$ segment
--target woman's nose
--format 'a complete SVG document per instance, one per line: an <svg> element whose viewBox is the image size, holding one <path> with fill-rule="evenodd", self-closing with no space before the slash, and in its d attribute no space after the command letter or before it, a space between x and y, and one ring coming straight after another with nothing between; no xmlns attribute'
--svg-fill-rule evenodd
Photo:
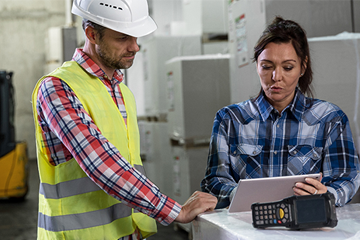
<svg viewBox="0 0 360 240"><path fill-rule="evenodd" d="M281 80L282 78L282 73L281 69L275 68L273 72L272 73L272 80L276 82Z"/></svg>

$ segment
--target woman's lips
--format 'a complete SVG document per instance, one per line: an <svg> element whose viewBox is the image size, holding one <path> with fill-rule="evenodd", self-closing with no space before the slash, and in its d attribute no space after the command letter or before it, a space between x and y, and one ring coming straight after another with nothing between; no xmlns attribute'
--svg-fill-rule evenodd
<svg viewBox="0 0 360 240"><path fill-rule="evenodd" d="M282 88L280 87L274 86L273 85L270 89L275 92L278 92L282 90Z"/></svg>

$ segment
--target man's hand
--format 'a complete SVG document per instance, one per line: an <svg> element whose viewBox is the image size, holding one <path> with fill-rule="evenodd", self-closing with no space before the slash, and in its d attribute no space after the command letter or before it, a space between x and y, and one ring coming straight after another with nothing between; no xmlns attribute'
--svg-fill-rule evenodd
<svg viewBox="0 0 360 240"><path fill-rule="evenodd" d="M182 208L179 215L178 216L175 220L177 222L184 223L188 223L192 221L197 215L206 211L210 211L214 209L217 203L217 198L214 196L210 194L202 192L196 191L191 196L182 207Z"/></svg>
<svg viewBox="0 0 360 240"><path fill-rule="evenodd" d="M321 183L321 182L322 176L319 180L311 178L307 178L305 179L306 183L298 182L296 183L294 188L293 188L295 195L307 195L322 194L327 192L327 187Z"/></svg>

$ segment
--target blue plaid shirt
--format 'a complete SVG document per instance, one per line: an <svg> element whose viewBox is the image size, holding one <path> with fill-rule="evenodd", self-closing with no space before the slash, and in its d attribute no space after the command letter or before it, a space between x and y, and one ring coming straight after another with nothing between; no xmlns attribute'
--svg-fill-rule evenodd
<svg viewBox="0 0 360 240"><path fill-rule="evenodd" d="M347 116L339 107L328 102L316 99L306 98L297 88L294 99L283 111L281 115L265 98L263 93L256 99L251 99L238 104L231 105L223 108L217 112L214 122L205 177L201 183L202 190L213 194L219 198L217 208L223 208L230 204L229 195L237 185L239 179L257 178L316 173L322 172L323 176L322 182L335 197L337 206L342 206L351 200L359 187L360 181L360 168Z"/></svg>

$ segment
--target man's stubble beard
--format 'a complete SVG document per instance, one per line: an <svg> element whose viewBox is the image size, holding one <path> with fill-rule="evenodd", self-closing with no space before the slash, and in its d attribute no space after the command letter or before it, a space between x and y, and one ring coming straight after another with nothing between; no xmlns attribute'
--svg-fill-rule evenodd
<svg viewBox="0 0 360 240"><path fill-rule="evenodd" d="M131 67L133 63L133 59L128 61L125 62L127 63L122 63L121 60L123 58L114 58L110 56L109 55L106 47L105 46L105 51L101 48L103 47L99 47L97 50L98 54L103 65L109 68L116 69L127 69ZM135 53L134 54L135 56Z"/></svg>

